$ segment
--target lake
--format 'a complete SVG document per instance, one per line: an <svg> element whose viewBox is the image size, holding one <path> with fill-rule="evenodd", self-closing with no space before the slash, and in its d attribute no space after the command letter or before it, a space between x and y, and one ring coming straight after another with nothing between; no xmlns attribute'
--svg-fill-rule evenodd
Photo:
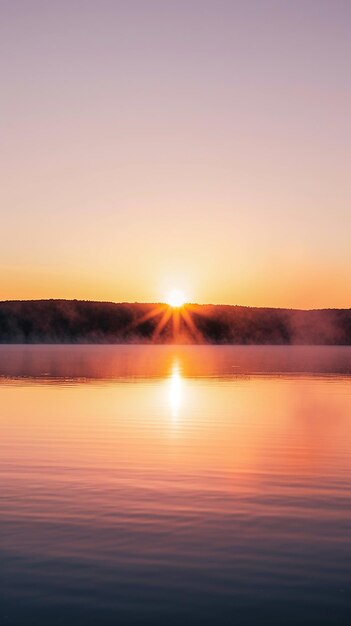
<svg viewBox="0 0 351 626"><path fill-rule="evenodd" d="M279 625L347 625L351 624L351 347L130 346L0 346L0 624L6 626L70 626L150 624Z"/></svg>

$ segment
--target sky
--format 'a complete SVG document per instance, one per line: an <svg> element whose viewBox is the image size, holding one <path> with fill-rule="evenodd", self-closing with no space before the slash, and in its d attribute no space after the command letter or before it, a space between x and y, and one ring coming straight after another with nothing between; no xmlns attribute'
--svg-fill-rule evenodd
<svg viewBox="0 0 351 626"><path fill-rule="evenodd" d="M351 2L345 0L63 0L0 0L0 121L1 129L0 236L0 299L70 298L117 301L163 302L172 289L181 289L190 302L307 308L351 307L351 144L350 121L351 99Z"/></svg>

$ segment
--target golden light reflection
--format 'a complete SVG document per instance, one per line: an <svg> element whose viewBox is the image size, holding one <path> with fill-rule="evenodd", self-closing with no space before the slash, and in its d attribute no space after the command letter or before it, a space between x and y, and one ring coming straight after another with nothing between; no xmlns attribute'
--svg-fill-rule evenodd
<svg viewBox="0 0 351 626"><path fill-rule="evenodd" d="M283 476L296 488L296 477L309 475L320 486L320 475L332 468L335 476L351 471L350 443L351 437L349 377L342 375L336 377L278 375L227 376L220 378L210 373L228 371L222 358L228 351L189 348L105 347L89 348L93 359L91 367L99 365L99 377L91 378L92 370L81 370L81 378L67 378L67 367L80 367L82 354L87 354L88 348L79 348L74 366L74 349L69 358L65 347L59 355L56 348L56 360L61 360L62 370L58 369L48 381L45 377L29 379L28 375L38 353L37 371L47 371L48 364L40 355L47 348L30 349L27 359L16 362L27 371L27 378L4 378L0 385L0 402L2 409L0 424L0 466L26 467L26 481L30 479L39 467L78 469L84 481L90 468L87 480L106 483L108 472L128 468L133 472L139 468L141 477L146 468L153 468L156 481L167 474L174 476L196 475L198 484L206 484L209 475L225 477L225 485L232 494L250 486L262 490L262 480L272 475ZM106 378L108 371L100 368L100 350L104 360L111 358L111 366L120 368L113 378ZM140 375L151 361L153 375L147 380ZM208 366L211 351L214 360L210 370L200 369ZM128 350L133 360L134 370L127 359ZM140 370L134 368L139 353ZM231 353L238 356L243 348Z"/></svg>
<svg viewBox="0 0 351 626"><path fill-rule="evenodd" d="M170 405L172 419L176 421L179 416L179 413L183 403L184 395L184 383L181 372L181 369L178 361L175 361L172 366L172 370L168 384L169 384L168 391L169 407Z"/></svg>

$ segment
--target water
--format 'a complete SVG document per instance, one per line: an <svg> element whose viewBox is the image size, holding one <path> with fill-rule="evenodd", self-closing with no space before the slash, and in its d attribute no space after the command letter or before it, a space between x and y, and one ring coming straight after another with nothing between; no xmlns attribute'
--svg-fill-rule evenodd
<svg viewBox="0 0 351 626"><path fill-rule="evenodd" d="M1 346L0 351L0 625L32 626L138 624L340 625L351 624L351 348L282 347Z"/></svg>

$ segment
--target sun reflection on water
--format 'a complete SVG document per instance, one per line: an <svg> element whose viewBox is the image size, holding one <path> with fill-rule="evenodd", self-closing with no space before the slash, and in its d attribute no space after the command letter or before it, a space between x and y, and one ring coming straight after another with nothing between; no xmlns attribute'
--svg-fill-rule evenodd
<svg viewBox="0 0 351 626"><path fill-rule="evenodd" d="M183 403L183 399L184 391L183 387L184 383L183 379L180 365L178 361L174 361L171 372L169 380L168 396L171 413L173 420L177 420L181 408Z"/></svg>

